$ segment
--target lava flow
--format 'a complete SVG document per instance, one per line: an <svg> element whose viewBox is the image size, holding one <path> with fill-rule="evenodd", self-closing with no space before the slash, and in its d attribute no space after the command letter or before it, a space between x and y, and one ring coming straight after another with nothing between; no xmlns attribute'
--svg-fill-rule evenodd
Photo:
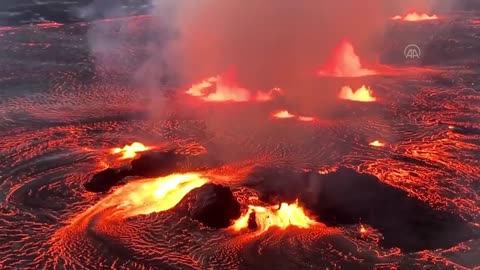
<svg viewBox="0 0 480 270"><path fill-rule="evenodd" d="M186 92L188 94L192 96L201 98L203 101L212 102L239 102L254 101L263 102L271 100L277 94L281 94L281 89L277 88L274 88L269 91L258 91L254 94L249 90L238 85L233 70L231 70L225 74L211 77L191 86Z"/></svg>
<svg viewBox="0 0 480 270"><path fill-rule="evenodd" d="M152 179L138 180L129 183L115 190L112 194L105 198L93 207L92 211L97 212L108 208L115 207L115 216L120 214L121 217L127 217L169 210L179 203L184 196L194 189L200 187L210 181L199 173L186 173L184 174L174 174L162 177Z"/></svg>
<svg viewBox="0 0 480 270"><path fill-rule="evenodd" d="M53 28L62 26L63 24L55 22L43 22L45 23L40 23L36 24L37 26L47 28Z"/></svg>
<svg viewBox="0 0 480 270"><path fill-rule="evenodd" d="M138 152L142 152L147 151L151 149L151 147L148 147L143 144L138 142L135 142L130 145L126 145L122 148L113 148L111 151L112 154L120 154L123 156L119 158L122 159L130 159L135 158Z"/></svg>
<svg viewBox="0 0 480 270"><path fill-rule="evenodd" d="M429 15L425 13L423 13L411 12L402 17L403 16L398 15L391 18L393 20L400 20L413 22L417 21L436 20L440 18L436 15Z"/></svg>
<svg viewBox="0 0 480 270"><path fill-rule="evenodd" d="M356 53L352 44L345 38L334 51L332 56L328 63L317 72L318 77L319 76L350 77L360 77L377 74L374 70L363 68L361 63L360 58Z"/></svg>
<svg viewBox="0 0 480 270"><path fill-rule="evenodd" d="M342 87L342 88L338 96L338 98L346 100L348 100L360 102L372 102L376 101L376 97L372 96L372 91L369 87L365 87L363 84L362 87L361 87L355 91L353 91L351 87L347 86Z"/></svg>
<svg viewBox="0 0 480 270"><path fill-rule="evenodd" d="M261 231L265 231L274 226L285 230L288 226L293 226L301 228L309 228L317 222L307 216L302 207L298 205L298 201L292 204L281 203L280 207L276 209L276 206L265 207L249 205L248 211L233 223L232 228L237 231L247 228L251 228L253 221L249 219L254 215L255 227Z"/></svg>

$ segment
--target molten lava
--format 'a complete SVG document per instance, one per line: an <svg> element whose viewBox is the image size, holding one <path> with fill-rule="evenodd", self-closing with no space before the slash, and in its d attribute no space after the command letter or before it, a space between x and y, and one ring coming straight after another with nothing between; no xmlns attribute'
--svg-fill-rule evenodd
<svg viewBox="0 0 480 270"><path fill-rule="evenodd" d="M360 225L359 231L362 235L363 234L367 233L367 229L362 225Z"/></svg>
<svg viewBox="0 0 480 270"><path fill-rule="evenodd" d="M425 13L421 13L421 14L416 12L412 12L407 14L403 17L399 15L392 17L392 20L399 20L408 21L412 22L417 21L436 20L440 18L436 15L431 15L431 16Z"/></svg>
<svg viewBox="0 0 480 270"><path fill-rule="evenodd" d="M151 147L148 147L143 144L138 142L135 142L130 145L126 145L122 148L115 148L111 150L112 154L122 154L122 157L119 159L131 159L135 157L136 157L137 153L147 151L151 149Z"/></svg>
<svg viewBox="0 0 480 270"><path fill-rule="evenodd" d="M116 206L117 213L121 213L125 217L164 211L171 209L181 201L184 196L194 189L200 187L210 181L200 174L194 173L187 173L185 174L174 174L163 177L132 182L118 189L110 196L101 202L104 208L111 206Z"/></svg>
<svg viewBox="0 0 480 270"><path fill-rule="evenodd" d="M272 117L276 119L295 119L299 121L306 122L312 122L316 120L316 118L314 117L308 116L304 116L296 115L291 113L287 110L280 110L273 113L272 112Z"/></svg>
<svg viewBox="0 0 480 270"><path fill-rule="evenodd" d="M42 27L49 28L53 28L62 26L63 24L55 22L46 22L44 23L38 23L37 26Z"/></svg>
<svg viewBox="0 0 480 270"><path fill-rule="evenodd" d="M377 140L374 141L369 143L370 146L381 147L385 146L385 143L381 142Z"/></svg>
<svg viewBox="0 0 480 270"><path fill-rule="evenodd" d="M369 88L362 85L363 86L355 91L353 91L351 87L347 86L342 87L342 88L338 96L338 98L348 100L362 102L372 102L376 101L376 97L372 97L372 90Z"/></svg>
<svg viewBox="0 0 480 270"><path fill-rule="evenodd" d="M211 77L191 86L186 92L188 94L195 97L198 97L207 102L224 102L228 101L233 102L240 102L253 101L264 102L273 99L274 95L283 93L280 88L274 88L269 91L258 91L254 93L247 89L239 86L235 79L235 75L233 71L230 71L225 74Z"/></svg>
<svg viewBox="0 0 480 270"><path fill-rule="evenodd" d="M296 117L294 116L296 115L292 114L286 110L282 110L277 112L276 112L271 115L275 118L282 119L288 119Z"/></svg>
<svg viewBox="0 0 480 270"><path fill-rule="evenodd" d="M315 120L315 118L314 117L306 116L299 116L296 118L300 121L305 122L311 122Z"/></svg>
<svg viewBox="0 0 480 270"><path fill-rule="evenodd" d="M334 51L332 57L328 62L327 65L320 69L317 73L318 76L324 76L347 77L360 77L364 76L373 75L377 73L373 70L363 68L361 63L360 58L356 53L352 44L345 38L340 44Z"/></svg>
<svg viewBox="0 0 480 270"><path fill-rule="evenodd" d="M232 226L234 230L238 231L248 227L249 219L251 214L255 213L255 220L258 230L265 231L274 226L284 229L290 226L293 226L301 228L308 228L316 223L316 222L307 216L304 211L303 208L298 205L298 201L292 204L282 203L278 209L277 206L265 207L249 205L249 208L246 214L241 216Z"/></svg>

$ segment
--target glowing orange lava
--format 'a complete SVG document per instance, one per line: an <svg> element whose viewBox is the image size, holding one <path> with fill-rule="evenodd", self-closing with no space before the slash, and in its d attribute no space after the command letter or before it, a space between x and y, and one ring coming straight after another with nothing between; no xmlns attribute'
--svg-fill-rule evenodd
<svg viewBox="0 0 480 270"><path fill-rule="evenodd" d="M131 182L114 191L115 192L102 200L96 207L97 210L106 209L110 207L115 207L115 215L119 214L123 217L135 216L136 215L147 214L169 210L179 203L190 191L206 184L210 180L197 173L186 173L184 174L174 174L162 177Z"/></svg>
<svg viewBox="0 0 480 270"><path fill-rule="evenodd" d="M272 117L276 119L294 119L294 118L299 121L306 122L312 122L316 120L316 118L315 117L307 116L301 116L290 113L288 110L280 110L272 113Z"/></svg>
<svg viewBox="0 0 480 270"><path fill-rule="evenodd" d="M376 97L372 97L372 90L369 88L362 85L362 87L358 89L354 92L351 87L347 86L342 87L342 88L338 96L338 98L348 100L362 102L372 102L376 101Z"/></svg>
<svg viewBox="0 0 480 270"><path fill-rule="evenodd" d="M315 118L314 117L304 116L299 116L296 118L300 121L307 122L311 122L315 120Z"/></svg>
<svg viewBox="0 0 480 270"><path fill-rule="evenodd" d="M148 147L143 144L138 142L135 142L130 145L126 145L122 148L115 148L111 150L112 155L113 154L122 154L122 157L119 159L129 159L134 158L137 154L138 152L142 152L147 151L151 149L151 147Z"/></svg>
<svg viewBox="0 0 480 270"><path fill-rule="evenodd" d="M47 22L43 23L38 23L37 26L48 28L59 27L63 25L63 24L55 22Z"/></svg>
<svg viewBox="0 0 480 270"><path fill-rule="evenodd" d="M412 22L417 21L436 20L440 18L436 15L431 15L431 16L425 13L422 13L412 12L407 14L403 17L399 15L395 16L390 19L395 20L399 20L408 21Z"/></svg>
<svg viewBox="0 0 480 270"><path fill-rule="evenodd" d="M349 77L360 77L364 76L373 75L377 73L373 70L363 68L359 57L356 53L352 44L345 38L340 44L334 51L332 57L328 62L327 65L320 69L317 73L317 75L322 76Z"/></svg>
<svg viewBox="0 0 480 270"><path fill-rule="evenodd" d="M292 114L286 110L282 110L277 112L276 112L271 115L275 118L282 119L288 119L296 117L294 116L296 115Z"/></svg>
<svg viewBox="0 0 480 270"><path fill-rule="evenodd" d="M381 147L385 146L385 143L381 142L377 140L374 141L369 143L370 146Z"/></svg>
<svg viewBox="0 0 480 270"><path fill-rule="evenodd" d="M298 205L298 201L292 204L282 203L279 208L276 206L265 207L249 205L249 208L246 214L242 215L239 219L236 220L232 227L234 230L238 231L248 227L248 220L251 213L255 212L255 220L259 230L265 231L274 226L285 230L288 226L293 226L301 228L308 228L316 223L316 222L307 216L304 211L303 208Z"/></svg>
<svg viewBox="0 0 480 270"><path fill-rule="evenodd" d="M367 229L362 225L360 225L359 232L363 234L367 233Z"/></svg>
<svg viewBox="0 0 480 270"><path fill-rule="evenodd" d="M203 101L212 102L224 102L228 101L233 102L241 102L252 101L264 102L273 99L275 94L280 94L283 92L278 88L274 88L269 91L258 91L254 93L247 89L239 86L235 79L235 75L233 71L230 71L225 74L211 77L191 86L186 92L189 95L201 98Z"/></svg>

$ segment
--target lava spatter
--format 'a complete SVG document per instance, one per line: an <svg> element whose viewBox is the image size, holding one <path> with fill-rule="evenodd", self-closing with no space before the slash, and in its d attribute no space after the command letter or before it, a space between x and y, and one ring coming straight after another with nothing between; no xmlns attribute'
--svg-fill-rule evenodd
<svg viewBox="0 0 480 270"><path fill-rule="evenodd" d="M475 75L458 72L466 66L463 60L454 59L463 67L442 69L442 82L422 68L405 75L375 77L374 94L381 93L382 103L369 106L359 103L344 103L330 113L331 123L325 126L300 123L302 115L324 119L322 112L302 110L302 106L286 99L254 104L262 112L251 112L249 118L227 113L230 104L206 106L214 112L220 112L232 123L221 128L209 119L180 117L176 111L185 108L168 106L153 116L145 105L150 93L128 82L146 51L140 34L148 27L143 19L139 27L130 27L127 20L121 30L134 31L130 38L119 43L118 50L129 60L128 65L106 66L91 59L85 40L86 25L73 24L49 28L34 26L9 28L1 33L0 46L9 57L0 58L0 134L0 192L3 196L0 205L0 265L7 269L203 269L283 269L329 269L422 268L443 269L454 267L469 269L478 267L478 237L467 234L470 227L478 228L480 222L478 202L479 149L478 90L465 88L478 84ZM260 233L209 228L190 218L185 211L188 207L170 200L155 201L154 184L145 190L139 187L147 181L156 182L159 178L134 179L108 193L93 194L85 191L83 185L97 172L99 163L122 155L99 150L129 142L140 136L156 143L167 142L178 147L186 155L209 153L203 157L179 162L177 174L200 171L219 165L201 177L228 186L247 212L250 205L264 207L275 214L283 202L292 205L297 197L308 218L317 222L309 228L272 226ZM458 27L459 31L442 31L435 44L449 44L455 39L455 50L469 49L478 29ZM284 181L274 173L289 169L304 172L316 172L330 181L310 181L321 176L307 174L306 179ZM278 108L287 108L295 117L290 120L272 121L268 114ZM174 191L202 184L194 177L167 192L177 198L187 191ZM259 176L251 173L254 166L270 167L273 172ZM395 27L428 27L436 23L406 23L395 23ZM269 100L268 90L264 97L250 90L250 101ZM118 194L124 187L137 188L132 198ZM105 203L111 198L123 202L122 209ZM319 205L312 199L312 191L322 191ZM375 140L389 143L387 148L368 145ZM103 26L117 21L108 19L96 24ZM136 198L143 200L148 205L136 205ZM469 23L458 19L453 27ZM248 201L256 194L262 201ZM476 57L477 53L472 49L467 57ZM51 44L51 46L31 46L27 44ZM198 97L191 97L195 101L207 102ZM355 83L342 81L339 86ZM451 61L441 54L440 60ZM376 65L374 71L384 74Z"/></svg>
<svg viewBox="0 0 480 270"><path fill-rule="evenodd" d="M371 75L375 75L377 72L373 70L369 69L363 67L359 56L356 53L352 44L348 39L344 39L338 46L334 51L333 54L327 64L318 71L316 75L321 76L348 77L361 77Z"/></svg>
<svg viewBox="0 0 480 270"><path fill-rule="evenodd" d="M271 227L277 227L285 229L291 226L302 228L308 228L316 223L316 222L305 214L304 209L296 202L291 204L286 203L282 203L278 206L274 206L266 207L250 205L248 207L248 211L235 222L232 228L237 231L252 226L263 231L267 230ZM253 220L249 220L253 217Z"/></svg>
<svg viewBox="0 0 480 270"><path fill-rule="evenodd" d="M377 98L372 95L372 91L369 87L365 87L364 85L362 86L356 90L351 90L353 89L348 86L346 86L342 87L338 96L341 99L354 101L361 102L373 102L377 100Z"/></svg>

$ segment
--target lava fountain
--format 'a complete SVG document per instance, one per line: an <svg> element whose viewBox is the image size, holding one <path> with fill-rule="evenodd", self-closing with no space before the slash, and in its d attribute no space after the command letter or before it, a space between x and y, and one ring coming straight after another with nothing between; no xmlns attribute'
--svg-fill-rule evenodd
<svg viewBox="0 0 480 270"><path fill-rule="evenodd" d="M119 158L121 159L130 159L135 158L138 152L143 152L152 149L151 147L148 147L143 144L139 142L135 142L130 145L126 145L122 148L113 148L111 151L112 154L119 154L123 155Z"/></svg>
<svg viewBox="0 0 480 270"><path fill-rule="evenodd" d="M369 69L363 68L361 63L360 58L356 53L354 48L350 41L344 39L338 46L334 51L332 56L326 65L320 69L317 73L318 76L350 77L360 77L377 74L377 72Z"/></svg>
<svg viewBox="0 0 480 270"><path fill-rule="evenodd" d="M361 87L355 91L353 91L351 87L347 86L342 87L342 88L338 96L338 98L346 100L348 100L360 102L372 102L376 101L376 97L372 96L372 91L369 87L365 87L363 84L362 87Z"/></svg>
<svg viewBox="0 0 480 270"><path fill-rule="evenodd" d="M393 20L400 20L412 22L420 21L435 20L439 19L440 18L436 15L429 15L425 13L423 13L411 12L402 17L403 16L398 15L391 18Z"/></svg>
<svg viewBox="0 0 480 270"><path fill-rule="evenodd" d="M274 88L268 91L259 91L253 92L240 86L236 80L234 71L231 70L222 75L213 76L191 86L185 93L208 102L239 102L254 101L263 102L272 100L275 94L280 94L283 92L278 88Z"/></svg>
<svg viewBox="0 0 480 270"><path fill-rule="evenodd" d="M281 203L279 208L276 209L276 206L265 207L249 205L247 213L238 218L232 226L234 230L238 231L249 227L251 216L254 215L256 227L261 231L265 231L272 227L278 227L285 230L288 227L293 226L301 228L308 228L317 223L317 222L307 216L303 208L296 202L291 204L285 203Z"/></svg>

